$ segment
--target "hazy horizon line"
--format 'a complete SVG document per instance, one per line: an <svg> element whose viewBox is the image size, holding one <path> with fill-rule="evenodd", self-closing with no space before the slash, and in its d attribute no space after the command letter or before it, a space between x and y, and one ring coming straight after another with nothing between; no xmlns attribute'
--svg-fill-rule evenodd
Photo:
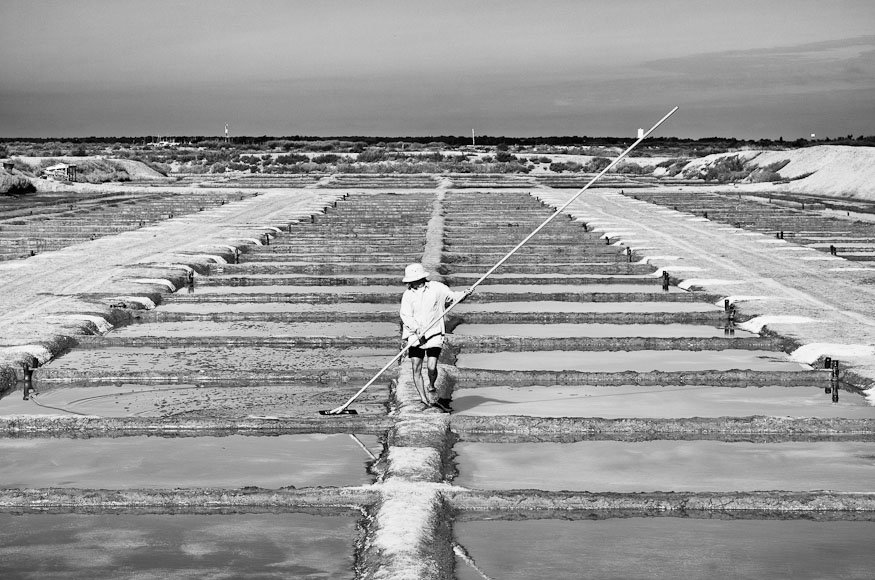
<svg viewBox="0 0 875 580"><path fill-rule="evenodd" d="M244 135L229 136L228 140L233 144L235 140L292 141L406 141L419 143L444 139L463 140L471 140L471 135L440 134L440 135ZM106 136L92 135L90 136L59 136L47 137L25 136L0 136L0 142L24 141L31 142L76 142L122 140L175 140L225 140L224 135L112 135ZM845 140L866 140L875 139L875 135L856 134L858 135L799 137L792 139L760 137L739 137L715 135L696 137L683 137L671 135L657 136L649 136L647 140L706 141L710 140L733 141L774 141L791 143L801 141ZM550 135L528 136L475 134L476 139L492 140L501 139L520 141L531 141L555 139L568 140L589 140L634 141L638 136L606 135Z"/></svg>

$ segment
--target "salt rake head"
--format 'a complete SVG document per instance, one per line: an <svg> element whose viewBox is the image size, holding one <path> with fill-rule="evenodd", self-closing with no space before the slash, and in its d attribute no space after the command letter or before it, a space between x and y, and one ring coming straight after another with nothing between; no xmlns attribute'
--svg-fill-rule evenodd
<svg viewBox="0 0 875 580"><path fill-rule="evenodd" d="M328 410L318 410L319 414L324 416L345 415L358 415L357 411L353 409L343 408L339 408Z"/></svg>

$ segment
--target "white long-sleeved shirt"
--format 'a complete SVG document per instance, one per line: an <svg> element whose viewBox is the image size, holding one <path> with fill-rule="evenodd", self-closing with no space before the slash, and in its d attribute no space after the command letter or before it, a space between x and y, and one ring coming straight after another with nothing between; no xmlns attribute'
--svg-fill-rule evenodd
<svg viewBox="0 0 875 580"><path fill-rule="evenodd" d="M465 295L463 291L455 292L441 282L433 281L427 281L422 287L415 289L408 288L401 297L400 315L403 326L402 338L406 340L411 334L419 334L427 339L424 343L416 345L422 348L442 347L443 337L445 333L445 324L443 313L446 307L450 302L460 299ZM439 319L426 330L426 326L436 318Z"/></svg>

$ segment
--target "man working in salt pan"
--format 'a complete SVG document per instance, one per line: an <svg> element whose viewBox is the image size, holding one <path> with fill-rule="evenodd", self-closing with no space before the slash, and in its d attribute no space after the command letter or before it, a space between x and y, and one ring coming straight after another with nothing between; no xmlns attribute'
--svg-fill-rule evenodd
<svg viewBox="0 0 875 580"><path fill-rule="evenodd" d="M420 263L407 265L403 281L408 286L401 299L400 314L402 325L402 338L409 346L408 355L411 359L414 384L424 405L431 405L425 390L421 374L423 359L427 357L428 392L436 392L435 384L438 375L437 362L442 348L445 329L444 312L449 303L462 300L472 293L472 288L456 293L441 282L426 280L429 275ZM445 412L449 410L442 407Z"/></svg>

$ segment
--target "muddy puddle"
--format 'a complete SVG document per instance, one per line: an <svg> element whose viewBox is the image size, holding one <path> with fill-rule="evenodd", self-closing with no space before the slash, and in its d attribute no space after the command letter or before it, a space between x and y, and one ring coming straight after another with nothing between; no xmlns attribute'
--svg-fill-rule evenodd
<svg viewBox="0 0 875 580"><path fill-rule="evenodd" d="M363 368L380 368L398 352L394 349L360 348L335 348L303 349L276 347L241 346L235 347L192 347L187 348L121 347L112 347L97 349L77 349L49 363L44 367L83 371L96 370L110 370L139 371L147 375L149 371L166 371L173 370L248 371L254 374L270 369L282 369L287 371L293 369L354 367Z"/></svg>
<svg viewBox="0 0 875 580"><path fill-rule="evenodd" d="M527 521L481 521L457 522L454 527L456 539L469 553L482 573L491 578L506 580L526 580L534 578L588 578L634 580L693 578L734 578L738 579L791 578L798 580L817 580L828 578L863 580L872 577L871 547L875 539L875 524L868 522L832 522L753 520L717 520L674 518L613 519L592 521L539 520ZM457 557L455 577L459 580L483 580L483 576Z"/></svg>
<svg viewBox="0 0 875 580"><path fill-rule="evenodd" d="M781 387L725 388L709 386L675 386L663 388L631 385L616 387L583 386L483 387L456 390L452 405L455 412L464 415L494 416L513 415L552 417L651 418L749 416L756 415L790 417L860 418L875 418L875 407L869 405L864 397L843 391L837 404L821 388Z"/></svg>
<svg viewBox="0 0 875 580"><path fill-rule="evenodd" d="M17 578L107 580L121 578L228 578L256 577L264 580L294 578L353 579L353 545L357 536L356 517L285 514L188 515L184 514L158 515L0 514L0 578Z"/></svg>
<svg viewBox="0 0 875 580"><path fill-rule="evenodd" d="M719 310L715 305L706 303L686 302L673 303L669 302L604 302L532 301L523 302L462 303L453 310L458 313L471 312L592 312L600 313L605 312L633 313L648 312L715 312Z"/></svg>
<svg viewBox="0 0 875 580"><path fill-rule="evenodd" d="M546 338L595 337L647 337L664 338L683 337L704 338L725 337L724 328L704 325L680 324L574 324L568 323L540 324L463 324L457 325L452 334L468 336L512 336ZM757 336L752 333L736 330L732 338L752 337Z"/></svg>
<svg viewBox="0 0 875 580"><path fill-rule="evenodd" d="M458 368L470 368L504 370L541 370L554 371L565 370L599 372L611 372L630 371L640 372L657 371L685 371L745 369L763 371L797 371L811 367L791 361L786 354L778 352L746 350L696 351L550 351L528 352L462 353L458 355L457 364Z"/></svg>
<svg viewBox="0 0 875 580"><path fill-rule="evenodd" d="M399 324L374 322L365 323L355 322L330 323L326 322L275 322L247 321L219 322L188 321L184 322L151 323L146 325L131 325L114 330L109 336L128 337L161 336L167 337L188 336L194 337L215 336L254 337L308 336L355 337L373 337L400 336Z"/></svg>
<svg viewBox="0 0 875 580"><path fill-rule="evenodd" d="M70 439L0 439L0 453L5 461L0 486L10 488L66 487L112 489L200 487L238 488L252 486L274 489L291 485L298 487L362 485L372 483L365 467L370 458L350 436L344 434L268 436L264 437L244 436L167 438L138 436L115 438ZM363 435L358 438L374 453L379 451L376 437Z"/></svg>
<svg viewBox="0 0 875 580"><path fill-rule="evenodd" d="M566 490L600 492L700 491L752 491L775 490L789 491L838 490L849 492L871 492L875 486L875 458L871 442L816 442L760 443L704 441L674 441L658 440L636 443L613 441L588 441L573 443L510 443L500 444L461 442L454 447L459 474L454 483L461 486L478 489L538 489L552 491Z"/></svg>

